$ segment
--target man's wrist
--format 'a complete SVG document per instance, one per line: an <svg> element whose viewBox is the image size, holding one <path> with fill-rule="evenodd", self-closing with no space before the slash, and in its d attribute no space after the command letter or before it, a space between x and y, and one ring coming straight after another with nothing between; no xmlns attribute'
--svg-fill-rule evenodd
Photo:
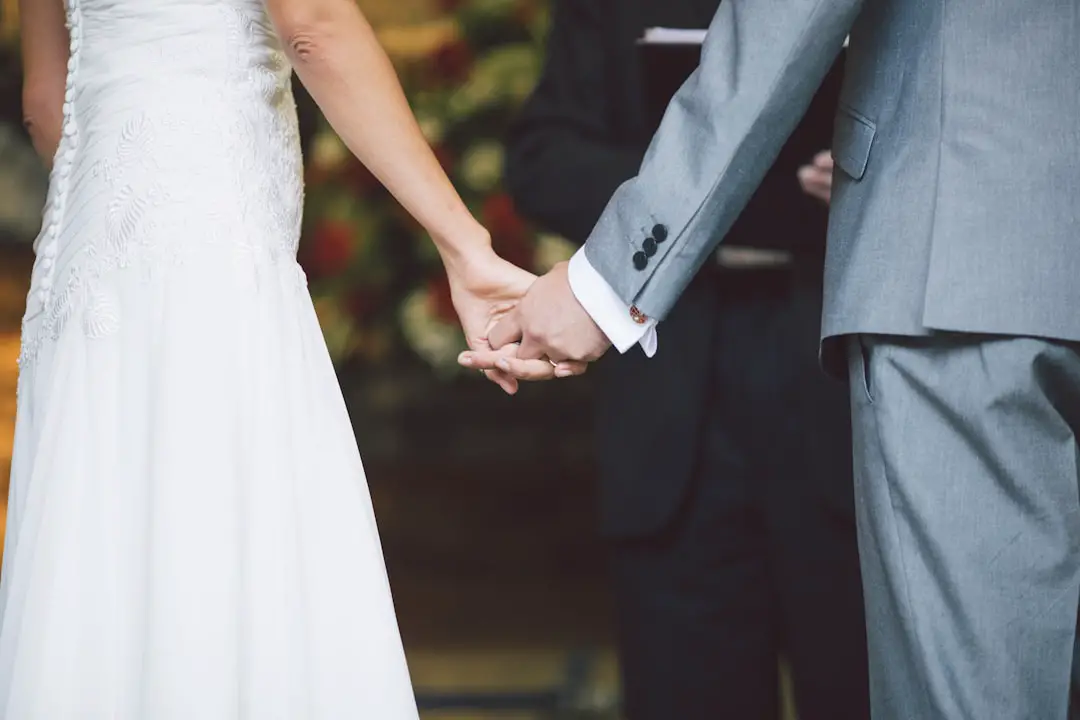
<svg viewBox="0 0 1080 720"><path fill-rule="evenodd" d="M619 298L607 282L593 267L586 257L583 250L579 250L570 260L568 270L568 279L572 290L578 301L619 352L623 354L639 342L648 356L654 355L656 345L655 328L656 322Z"/></svg>

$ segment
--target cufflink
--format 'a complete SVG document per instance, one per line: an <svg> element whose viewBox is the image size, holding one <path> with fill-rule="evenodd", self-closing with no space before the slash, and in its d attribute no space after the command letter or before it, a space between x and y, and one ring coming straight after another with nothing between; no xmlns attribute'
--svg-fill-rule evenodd
<svg viewBox="0 0 1080 720"><path fill-rule="evenodd" d="M644 314L635 306L631 306L629 311L632 321L637 324L642 325L648 321L648 317Z"/></svg>

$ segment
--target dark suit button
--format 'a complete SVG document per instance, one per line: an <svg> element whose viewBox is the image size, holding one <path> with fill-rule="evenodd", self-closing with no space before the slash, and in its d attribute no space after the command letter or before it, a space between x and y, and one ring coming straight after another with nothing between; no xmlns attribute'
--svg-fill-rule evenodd
<svg viewBox="0 0 1080 720"><path fill-rule="evenodd" d="M652 230L652 236L656 241L658 243L662 243L668 238L668 229L662 224L656 224Z"/></svg>
<svg viewBox="0 0 1080 720"><path fill-rule="evenodd" d="M643 252L639 251L634 254L632 259L635 269L640 270L638 271L644 270L648 263L647 255Z"/></svg>
<svg viewBox="0 0 1080 720"><path fill-rule="evenodd" d="M651 257L655 255L657 250L657 241L651 237L647 237L643 243L643 250L646 256Z"/></svg>

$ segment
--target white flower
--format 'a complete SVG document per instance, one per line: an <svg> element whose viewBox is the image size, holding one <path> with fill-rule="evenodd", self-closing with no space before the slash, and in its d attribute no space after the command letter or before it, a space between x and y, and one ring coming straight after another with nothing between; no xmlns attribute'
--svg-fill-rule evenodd
<svg viewBox="0 0 1080 720"><path fill-rule="evenodd" d="M447 109L450 119L459 122L470 117L482 109L498 102L500 97L499 79L489 72L484 71L483 67L478 67L464 83L449 98Z"/></svg>
<svg viewBox="0 0 1080 720"><path fill-rule="evenodd" d="M505 16L511 14L516 5L517 0L471 0L469 8L475 12L491 16Z"/></svg>
<svg viewBox="0 0 1080 720"><path fill-rule="evenodd" d="M319 169L328 170L340 167L352 154L336 134L330 130L323 130L316 134L312 144L311 155L311 164Z"/></svg>
<svg viewBox="0 0 1080 720"><path fill-rule="evenodd" d="M433 312L429 291L425 288L419 288L407 297L400 310L400 316L402 331L408 343L419 356L440 373L451 374L460 369L456 357L467 348L459 327L443 322Z"/></svg>
<svg viewBox="0 0 1080 720"><path fill-rule="evenodd" d="M574 244L559 236L548 234L541 234L536 241L534 261L538 273L545 273L558 263L568 261L573 255L577 248Z"/></svg>
<svg viewBox="0 0 1080 720"><path fill-rule="evenodd" d="M335 362L348 356L354 347L354 334L352 324L349 318L332 298L317 298L313 304L316 312L328 351Z"/></svg>
<svg viewBox="0 0 1080 720"><path fill-rule="evenodd" d="M445 123L437 116L432 115L430 116L417 116L418 124L423 135L430 145L439 144L445 136Z"/></svg>
<svg viewBox="0 0 1080 720"><path fill-rule="evenodd" d="M500 143L493 141L485 141L475 145L468 150L463 157L461 163L462 179L469 188L479 192L487 192L493 189L499 182L502 176L504 160L504 150Z"/></svg>

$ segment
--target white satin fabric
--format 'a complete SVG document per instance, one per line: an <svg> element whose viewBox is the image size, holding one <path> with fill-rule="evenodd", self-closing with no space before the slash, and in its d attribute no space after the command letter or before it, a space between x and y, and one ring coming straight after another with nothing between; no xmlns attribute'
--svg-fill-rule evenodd
<svg viewBox="0 0 1080 720"><path fill-rule="evenodd" d="M67 0L71 42L62 143L56 157L24 326L15 450L0 601L0 715L7 720L413 720L417 715L363 470L350 423L296 256L302 204L301 163L288 64L259 0Z"/></svg>

